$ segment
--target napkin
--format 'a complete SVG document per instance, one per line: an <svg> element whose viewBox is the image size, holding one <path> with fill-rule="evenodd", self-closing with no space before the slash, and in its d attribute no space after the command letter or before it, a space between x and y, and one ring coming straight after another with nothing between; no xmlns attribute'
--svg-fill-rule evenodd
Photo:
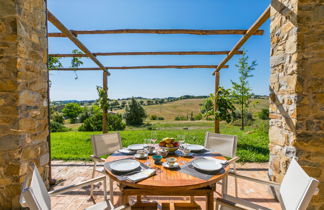
<svg viewBox="0 0 324 210"><path fill-rule="evenodd" d="M155 169L146 169L142 171L133 175L128 176L127 179L128 180L132 182L138 182L150 177L154 175L155 175L156 171Z"/></svg>
<svg viewBox="0 0 324 210"><path fill-rule="evenodd" d="M216 162L217 162L224 165L225 164L227 164L227 160L218 159L210 157L203 157L201 158L207 159L216 160Z"/></svg>

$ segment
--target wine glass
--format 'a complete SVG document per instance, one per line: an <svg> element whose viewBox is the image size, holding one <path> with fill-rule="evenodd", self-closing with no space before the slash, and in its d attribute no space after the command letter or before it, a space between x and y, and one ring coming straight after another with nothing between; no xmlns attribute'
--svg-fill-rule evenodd
<svg viewBox="0 0 324 210"><path fill-rule="evenodd" d="M151 133L151 142L153 145L151 146L155 146L155 142L157 141L157 135L156 131L155 131Z"/></svg>

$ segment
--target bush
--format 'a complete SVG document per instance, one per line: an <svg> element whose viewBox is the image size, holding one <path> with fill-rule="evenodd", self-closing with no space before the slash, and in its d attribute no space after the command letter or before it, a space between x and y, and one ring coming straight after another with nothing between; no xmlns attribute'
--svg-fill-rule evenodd
<svg viewBox="0 0 324 210"><path fill-rule="evenodd" d="M201 113L200 113L194 117L194 120L202 120L203 117Z"/></svg>
<svg viewBox="0 0 324 210"><path fill-rule="evenodd" d="M150 118L150 120L157 120L158 118L158 116L156 115L151 115Z"/></svg>
<svg viewBox="0 0 324 210"><path fill-rule="evenodd" d="M84 123L80 126L78 130L81 131L102 131L102 113L96 113L84 121ZM113 114L109 113L108 116L107 120L108 128L109 131L124 130L126 127L125 123L122 120L122 116L119 114Z"/></svg>
<svg viewBox="0 0 324 210"><path fill-rule="evenodd" d="M64 125L64 124L56 122L57 121L51 121L50 124L50 131L53 132L66 132L70 130L70 129L65 126Z"/></svg>
<svg viewBox="0 0 324 210"><path fill-rule="evenodd" d="M263 120L269 120L269 110L267 109L262 109L261 112L258 113L259 118Z"/></svg>
<svg viewBox="0 0 324 210"><path fill-rule="evenodd" d="M62 113L57 112L53 112L51 115L51 121L56 122L60 124L64 124L64 117Z"/></svg>
<svg viewBox="0 0 324 210"><path fill-rule="evenodd" d="M150 120L164 120L164 117L156 116L158 115L151 115L150 118Z"/></svg>
<svg viewBox="0 0 324 210"><path fill-rule="evenodd" d="M237 110L236 110L233 115L234 117L233 125L237 126L241 126L242 122L241 121L242 117L241 116L241 112ZM252 113L250 112L246 112L245 114L244 121L244 125L250 126L252 125L254 120L253 117Z"/></svg>
<svg viewBox="0 0 324 210"><path fill-rule="evenodd" d="M177 121L185 121L189 119L185 116L176 116L175 119Z"/></svg>

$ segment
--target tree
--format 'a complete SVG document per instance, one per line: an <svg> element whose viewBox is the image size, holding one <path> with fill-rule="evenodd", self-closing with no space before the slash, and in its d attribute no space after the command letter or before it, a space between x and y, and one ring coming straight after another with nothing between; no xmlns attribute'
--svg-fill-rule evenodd
<svg viewBox="0 0 324 210"><path fill-rule="evenodd" d="M251 89L249 86L248 78L253 77L252 73L250 72L254 70L257 65L256 61L252 61L251 65L248 62L249 57L246 54L246 52L244 52L236 66L238 69L240 75L239 80L239 82L235 82L231 81L232 83L233 92L232 95L236 103L239 104L239 109L241 113L242 118L241 121L241 130L244 130L245 118L245 113L246 113L251 101L252 94Z"/></svg>
<svg viewBox="0 0 324 210"><path fill-rule="evenodd" d="M230 89L225 89L221 87L219 87L218 92L217 103L217 107L218 109L215 114L214 105L215 98L214 94L211 94L210 97L205 100L204 103L201 108L201 112L205 118L207 118L211 117L215 119L226 121L227 123L231 122L234 118L234 115L235 107L233 104L233 100L231 97L231 93Z"/></svg>
<svg viewBox="0 0 324 210"><path fill-rule="evenodd" d="M70 103L66 104L62 110L63 113L65 117L69 118L72 124L75 123L77 118L80 113L82 113L82 108L79 104L73 103Z"/></svg>
<svg viewBox="0 0 324 210"><path fill-rule="evenodd" d="M126 121L126 124L129 125L137 126L142 125L145 118L146 118L146 114L144 108L138 103L134 97L130 100L132 101L126 107L124 117Z"/></svg>
<svg viewBox="0 0 324 210"><path fill-rule="evenodd" d="M81 131L102 131L102 112L98 112L100 113L95 113L95 114L88 118L84 121L83 125L80 126L78 130ZM119 114L115 114L109 113L107 117L107 125L109 130L112 131L120 130L124 130L126 126L124 122L122 120L122 116Z"/></svg>

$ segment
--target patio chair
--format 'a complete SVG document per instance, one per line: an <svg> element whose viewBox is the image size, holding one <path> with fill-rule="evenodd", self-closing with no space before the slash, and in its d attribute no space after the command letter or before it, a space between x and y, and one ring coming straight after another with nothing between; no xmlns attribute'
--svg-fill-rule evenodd
<svg viewBox="0 0 324 210"><path fill-rule="evenodd" d="M131 208L128 206L121 206L117 208L114 208L111 202L107 199L106 182L106 177L104 176L93 179L76 184L68 186L48 192L44 183L40 175L36 166L34 164L33 168L33 172L31 178L29 177L24 183L20 197L20 203L22 207L27 207L32 210L51 210L51 202L50 197L59 194L89 185L92 183L103 182L104 196L105 200L89 207L85 210L128 210Z"/></svg>
<svg viewBox="0 0 324 210"><path fill-rule="evenodd" d="M236 174L236 161L240 158L236 156L237 144L237 136L214 133L207 132L205 136L205 148L206 148L213 152L217 152L223 155L224 156L232 158L235 161L231 161L233 166L233 170ZM238 196L237 179L235 176L235 194L236 198ZM223 194L227 194L227 189L224 188L224 186L223 182L228 180L223 180L222 183L222 192Z"/></svg>
<svg viewBox="0 0 324 210"><path fill-rule="evenodd" d="M93 160L94 164L92 175L92 179L93 177L94 179L96 171L100 173L105 174L105 170L104 167L98 168L97 167L97 163L100 162L105 162L105 159L101 158L101 156L105 155L109 155L118 150L122 148L120 135L117 131L117 133L105 133L107 134L94 135L91 137L91 141L93 149L93 155L91 155L91 159ZM109 187L110 199L112 203L114 203L113 198L113 180L109 178ZM90 195L92 198L93 194L93 183L91 186L91 191Z"/></svg>
<svg viewBox="0 0 324 210"><path fill-rule="evenodd" d="M282 209L291 210L305 210L309 204L313 195L319 193L317 188L319 181L313 178L308 176L294 158L292 160L285 175L281 184L276 183L267 181L260 180L244 176L232 174L240 178L274 187L278 189L279 187L279 199ZM216 209L246 209L246 207L254 209L269 209L242 199L227 195L222 198L217 198L216 203Z"/></svg>

